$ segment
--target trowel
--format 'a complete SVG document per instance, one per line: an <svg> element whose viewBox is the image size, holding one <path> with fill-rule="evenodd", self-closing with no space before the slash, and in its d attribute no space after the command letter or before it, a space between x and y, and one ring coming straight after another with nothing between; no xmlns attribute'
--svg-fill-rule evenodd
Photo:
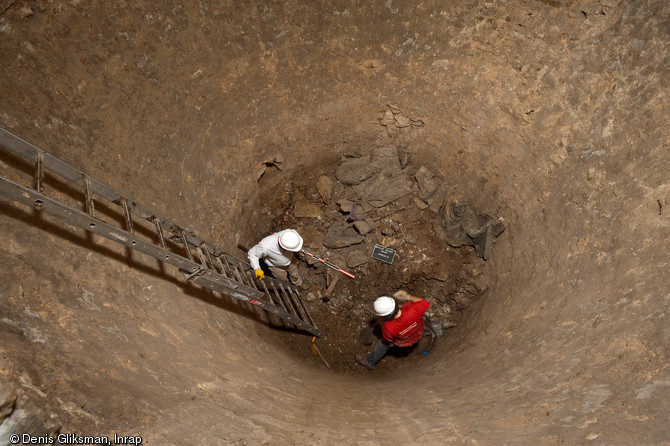
<svg viewBox="0 0 670 446"><path fill-rule="evenodd" d="M328 368L330 368L329 364L321 354L318 348L314 342L314 340L317 338L315 337L314 336L310 345L310 349L313 354L313 355L318 356L320 357Z"/></svg>

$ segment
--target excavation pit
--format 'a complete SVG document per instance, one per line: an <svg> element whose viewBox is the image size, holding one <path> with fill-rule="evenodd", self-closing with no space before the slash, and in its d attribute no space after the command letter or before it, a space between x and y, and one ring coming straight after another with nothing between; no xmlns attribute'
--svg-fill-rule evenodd
<svg viewBox="0 0 670 446"><path fill-rule="evenodd" d="M350 355L328 350L340 325L315 343L326 359L341 368L331 371L310 349L311 336L290 334L258 320L244 308L183 282L183 273L57 222L31 207L0 200L0 410L3 436L21 415L36 435L66 433L141 435L145 444L667 444L670 395L667 252L669 247L668 125L667 1L622 1L449 2L375 2L317 5L306 2L113 2L0 0L0 125L233 252L278 228L299 225L291 192L299 191L314 205L321 200L314 187L322 174L332 176L343 157L390 145L412 153L411 166L424 166L450 184L463 186L474 211L504 218L507 225L485 263L468 246L442 257L444 245L418 235L411 247L431 258L459 259L438 272L471 283L470 270L481 267L488 286L425 359L389 357L387 369L357 370ZM315 307L344 303L348 296L366 301L353 320L362 325L371 315L368 303L387 288L413 285L417 294L430 295L435 279L415 263L400 280L395 273L408 253L399 253L391 266L368 260L356 282L339 281L330 302L313 301ZM417 213L398 217L428 233ZM356 331L340 324L357 353ZM340 323L323 311L318 326ZM322 281L318 264L304 271ZM0 173L10 164L2 157Z"/></svg>
<svg viewBox="0 0 670 446"><path fill-rule="evenodd" d="M453 247L438 237L434 228L439 222L439 205L434 204L435 212L420 198L416 175L427 168L412 163L402 166L400 160L406 152L392 150L391 155L408 186L408 193L377 207L370 205L350 186L340 183L336 177L337 166L311 166L294 173L280 171L266 172L259 180L259 195L265 198L266 205L261 209L268 221L270 233L292 227L304 236L306 248L315 255L354 275L353 279L305 255L300 255L299 270L302 278L309 286L301 295L317 326L327 335L325 339L315 341L327 364L316 355L312 359L332 371L340 373L368 373L353 362L354 355L369 350L372 346L361 342L362 331L372 328L377 339L381 333L372 309L372 303L377 297L405 289L414 295L426 298L432 305L426 315L433 321L449 329L458 325L474 301L485 296L490 282L486 261L476 255L473 246ZM412 349L393 350L380 365L381 369L394 370L428 358L418 354L421 344ZM282 330L279 324L279 335L287 348L304 360L312 358L311 337ZM378 245L394 250L395 256L390 263L373 258L373 252ZM346 228L351 232L349 246L345 239L337 238L327 241L332 227ZM317 184L325 178L329 179L331 190L328 197L324 197ZM360 233L352 229L360 221L369 222L368 230ZM439 342L430 355L443 355L448 351ZM343 157L340 163L359 158ZM382 192L386 186L383 182L376 188ZM450 185L449 189L458 190L458 185ZM430 195L424 195L425 201L430 201Z"/></svg>

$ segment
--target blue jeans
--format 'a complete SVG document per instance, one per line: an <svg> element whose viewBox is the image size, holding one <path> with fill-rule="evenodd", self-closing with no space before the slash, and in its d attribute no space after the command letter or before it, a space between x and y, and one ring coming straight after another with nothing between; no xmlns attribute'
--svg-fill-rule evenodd
<svg viewBox="0 0 670 446"><path fill-rule="evenodd" d="M376 344L374 349L371 353L367 355L366 359L368 363L373 367L383 358L393 345L392 343L388 343L383 339L379 339Z"/></svg>

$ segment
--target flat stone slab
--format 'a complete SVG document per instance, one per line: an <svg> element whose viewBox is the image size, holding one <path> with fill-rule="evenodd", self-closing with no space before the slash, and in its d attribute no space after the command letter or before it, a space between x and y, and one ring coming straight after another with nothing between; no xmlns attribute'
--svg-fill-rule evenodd
<svg viewBox="0 0 670 446"><path fill-rule="evenodd" d="M384 147L374 148L371 153L370 158L370 165L380 171L388 170L395 173L401 171L401 165L397 148L393 146L386 146Z"/></svg>
<svg viewBox="0 0 670 446"><path fill-rule="evenodd" d="M361 198L365 200L374 207L382 207L412 192L409 178L401 172L393 173L387 171L383 171L367 180L355 186L354 189Z"/></svg>
<svg viewBox="0 0 670 446"><path fill-rule="evenodd" d="M323 244L327 248L338 249L361 243L364 239L363 235L358 234L354 228L344 226L339 224L335 224L329 228L329 229Z"/></svg>
<svg viewBox="0 0 670 446"><path fill-rule="evenodd" d="M381 169L376 168L370 164L370 156L364 156L359 158L355 158L345 159L336 170L335 175L339 182L346 185L356 185L369 178Z"/></svg>

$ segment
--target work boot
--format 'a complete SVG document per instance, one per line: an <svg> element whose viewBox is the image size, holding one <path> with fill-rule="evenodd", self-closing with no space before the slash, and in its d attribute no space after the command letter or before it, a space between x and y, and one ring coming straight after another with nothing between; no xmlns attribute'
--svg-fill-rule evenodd
<svg viewBox="0 0 670 446"><path fill-rule="evenodd" d="M368 363L367 358L365 355L357 354L355 356L355 361L360 365L365 367L369 370L373 370L375 366L372 366Z"/></svg>

